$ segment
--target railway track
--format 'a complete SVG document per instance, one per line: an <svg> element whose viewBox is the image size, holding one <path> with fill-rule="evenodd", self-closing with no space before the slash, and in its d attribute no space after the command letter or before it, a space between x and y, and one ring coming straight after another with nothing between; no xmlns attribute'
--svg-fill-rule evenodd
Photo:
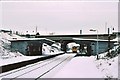
<svg viewBox="0 0 120 80"><path fill-rule="evenodd" d="M55 57L54 58L43 61L38 62L34 64L24 67L23 67L19 69L14 70L3 74L1 75L0 76L1 80L3 77L3 80L7 78L7 80L15 80L19 78L34 78L35 80L39 80L38 79L43 77L44 76L49 75L51 72L57 70L55 69L59 69L57 67L61 66L59 65L64 65L64 63L66 63L70 61L75 55L67 54L63 54L65 55L62 55Z"/></svg>

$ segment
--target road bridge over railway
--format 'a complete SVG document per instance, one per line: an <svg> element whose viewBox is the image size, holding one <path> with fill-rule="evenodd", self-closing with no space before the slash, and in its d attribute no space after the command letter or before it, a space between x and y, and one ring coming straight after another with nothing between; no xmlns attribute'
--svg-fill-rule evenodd
<svg viewBox="0 0 120 80"><path fill-rule="evenodd" d="M58 42L62 43L61 44L61 48L65 53L67 50L67 44L73 42L77 42L75 43L80 44L81 48L80 49L86 46L87 48L87 52L88 54L87 55L95 54L96 53L97 41L97 35L95 34L87 34L83 35L21 35L23 36L31 38L33 37L38 38L45 38ZM107 51L108 47L108 45L112 46L110 48L114 47L113 46L113 43L115 42L108 42L108 39L112 40L112 39L116 38L116 34L110 34L110 36L107 34L98 34L99 43L97 44L99 44L99 48L101 48L104 50L98 52L100 52L100 53L104 51ZM74 39L77 38L79 39ZM102 49L98 49L100 50ZM95 40L92 40L93 39ZM103 46L105 47L102 47Z"/></svg>
<svg viewBox="0 0 120 80"><path fill-rule="evenodd" d="M89 34L75 35L32 35L26 34L28 35L22 35L20 36L31 38L36 38L34 37L39 38L45 38L50 39L55 41L66 40L71 40L73 38L77 38L90 39L97 39L97 34ZM98 37L99 39L108 40L108 34L98 34ZM112 39L116 38L116 34L110 34L110 39Z"/></svg>

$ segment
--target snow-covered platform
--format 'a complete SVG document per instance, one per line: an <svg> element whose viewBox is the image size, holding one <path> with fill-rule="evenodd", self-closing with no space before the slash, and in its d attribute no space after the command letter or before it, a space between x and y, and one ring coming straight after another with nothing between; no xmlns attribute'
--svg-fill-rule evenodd
<svg viewBox="0 0 120 80"><path fill-rule="evenodd" d="M25 56L8 59L4 59L6 60L1 59L0 62L1 63L3 64L0 64L0 69L1 68L2 68L2 72L0 72L1 73L9 71L15 69L25 66L31 64L41 61L47 59L60 55L65 54L63 53L58 53L56 54L44 56Z"/></svg>
<svg viewBox="0 0 120 80"><path fill-rule="evenodd" d="M0 64L1 62L0 66L11 65L9 64L19 63L20 62L27 61L39 58L40 58L45 56L19 56L15 57L6 59L0 59Z"/></svg>
<svg viewBox="0 0 120 80"><path fill-rule="evenodd" d="M5 78L10 78L8 79L7 80L14 80L18 79L23 80L24 77L25 79L26 80L26 78L32 79L33 77L34 79L35 80L40 80L40 78L51 78L53 76L65 66L70 60L74 58L75 54L65 54L57 56L53 58L52 58L42 61L40 61L36 63L25 66L17 69L13 70L0 74L0 79L6 80Z"/></svg>
<svg viewBox="0 0 120 80"><path fill-rule="evenodd" d="M118 76L117 72L118 73L117 69L118 71L117 64L117 58L114 59L115 62L112 62L110 67L109 65L107 64L111 62L111 60L108 60L107 62L103 60L99 60L97 61L94 56L90 56L92 57L76 57L71 60L63 69L56 74L53 78L89 78L87 79L92 78L117 78ZM101 65L98 65L99 64ZM101 66L103 67L100 67Z"/></svg>

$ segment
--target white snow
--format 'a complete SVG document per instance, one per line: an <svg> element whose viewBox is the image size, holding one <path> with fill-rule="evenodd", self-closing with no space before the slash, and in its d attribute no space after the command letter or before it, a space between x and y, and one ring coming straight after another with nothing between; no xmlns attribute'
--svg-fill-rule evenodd
<svg viewBox="0 0 120 80"><path fill-rule="evenodd" d="M102 59L95 61L96 65L97 68L101 71L105 78L118 78L118 57L116 57L114 58L106 60L108 59Z"/></svg>
<svg viewBox="0 0 120 80"><path fill-rule="evenodd" d="M55 43L50 46L54 48L55 48L59 51L61 51L61 44L59 43Z"/></svg>
<svg viewBox="0 0 120 80"><path fill-rule="evenodd" d="M20 57L21 56L17 57L6 59L0 59L0 64L1 62L0 66L2 66L15 63L26 61L38 58L43 57L44 56L29 56L31 57L27 56L24 56Z"/></svg>
<svg viewBox="0 0 120 80"><path fill-rule="evenodd" d="M43 43L43 45L42 49L43 47L42 52L43 56L53 55L61 53L62 53L64 52L60 50L60 45L53 44L50 46L45 43Z"/></svg>
<svg viewBox="0 0 120 80"><path fill-rule="evenodd" d="M52 42L56 42L54 41L49 39L43 38L25 38L15 37L11 39L8 40L13 41L17 41L15 40L19 41L30 40L34 41L32 40L47 40Z"/></svg>
<svg viewBox="0 0 120 80"><path fill-rule="evenodd" d="M114 59L106 60L102 60L104 59L99 60L95 60L97 59L93 56L89 57L76 57L71 60L65 67L54 76L54 78L118 78L118 57L112 58ZM111 63L111 65L108 64Z"/></svg>
<svg viewBox="0 0 120 80"><path fill-rule="evenodd" d="M74 43L76 42L71 42L73 43L68 43L67 46L68 49L67 52L72 52L72 47L75 46L79 48L80 46L81 45ZM79 50L76 51L79 53Z"/></svg>
<svg viewBox="0 0 120 80"><path fill-rule="evenodd" d="M2 59L6 59L19 56L23 56L21 53L17 52L11 52L10 46L11 44L9 40L10 39L13 37L12 34L11 34L0 32L0 61ZM14 34L14 36L15 36L15 35Z"/></svg>
<svg viewBox="0 0 120 80"><path fill-rule="evenodd" d="M120 39L119 37L116 37L116 38L111 41L119 41Z"/></svg>
<svg viewBox="0 0 120 80"><path fill-rule="evenodd" d="M96 65L92 62L94 61L94 57L77 57L73 59L59 72L57 72L59 73L55 75L54 78L102 78L103 76L100 71L96 68Z"/></svg>
<svg viewBox="0 0 120 80"><path fill-rule="evenodd" d="M81 40L85 41L83 40L90 41L107 41L109 40L97 39L89 39L77 38L73 38L73 40L79 40L83 41Z"/></svg>

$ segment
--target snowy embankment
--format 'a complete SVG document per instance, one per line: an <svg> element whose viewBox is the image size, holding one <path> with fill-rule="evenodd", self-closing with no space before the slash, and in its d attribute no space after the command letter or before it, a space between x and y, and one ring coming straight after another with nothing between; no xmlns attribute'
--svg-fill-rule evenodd
<svg viewBox="0 0 120 80"><path fill-rule="evenodd" d="M118 78L118 55L117 57L110 59L102 59L95 61L96 67L101 71L105 78Z"/></svg>
<svg viewBox="0 0 120 80"><path fill-rule="evenodd" d="M103 59L99 60L95 60L97 59L93 56L89 57L76 57L71 60L65 67L54 76L54 78L118 78L118 57L112 58L114 59L106 60L101 60Z"/></svg>
<svg viewBox="0 0 120 80"><path fill-rule="evenodd" d="M23 56L21 53L17 52L11 52L10 45L12 44L9 42L9 38L10 39L15 36L11 35L10 35L7 33L0 32L0 59L6 59L14 57Z"/></svg>
<svg viewBox="0 0 120 80"><path fill-rule="evenodd" d="M43 56L47 56L52 55L63 53L63 51L61 51L61 50L60 47L61 49L60 44L56 43L55 43L50 46L45 43L43 43L42 52Z"/></svg>
<svg viewBox="0 0 120 80"><path fill-rule="evenodd" d="M102 73L103 75L104 73L104 77L109 78L118 78L118 55L120 55L119 52L120 44L118 43L114 43L116 44L117 44L117 45L113 47L110 51L110 54L112 55L108 56L108 52L106 52L102 54L99 55L100 59L95 61L96 66ZM117 41L119 39L117 38L115 39L113 39Z"/></svg>
<svg viewBox="0 0 120 80"><path fill-rule="evenodd" d="M106 56L107 54L107 52L103 53L105 54L101 54L99 55L100 59L98 60L93 61L95 62L97 68L101 71L105 78L118 78L118 54L116 54L116 56L111 58ZM111 51L113 51L112 49Z"/></svg>

